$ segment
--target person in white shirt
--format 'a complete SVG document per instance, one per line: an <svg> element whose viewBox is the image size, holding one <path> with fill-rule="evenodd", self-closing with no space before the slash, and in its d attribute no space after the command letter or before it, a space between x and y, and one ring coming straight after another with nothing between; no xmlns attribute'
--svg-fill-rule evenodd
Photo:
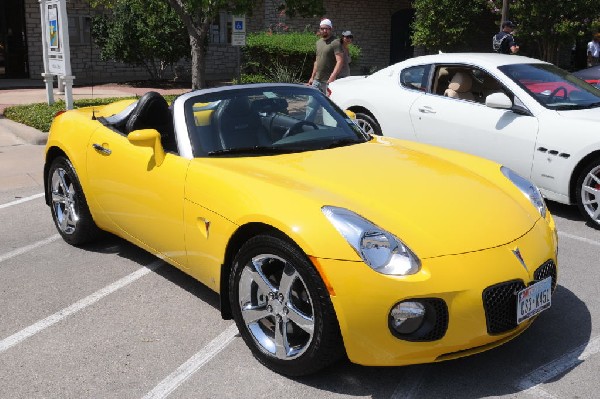
<svg viewBox="0 0 600 399"><path fill-rule="evenodd" d="M589 67L593 66L600 65L600 32L593 35L593 40L588 43L587 48L587 66Z"/></svg>

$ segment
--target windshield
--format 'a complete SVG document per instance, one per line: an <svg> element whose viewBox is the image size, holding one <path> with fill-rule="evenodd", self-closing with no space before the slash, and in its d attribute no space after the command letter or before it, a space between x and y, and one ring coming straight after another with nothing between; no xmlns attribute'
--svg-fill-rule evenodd
<svg viewBox="0 0 600 399"><path fill-rule="evenodd" d="M195 157L232 155L241 156L260 156L284 153L308 151L362 143L370 139L348 116L317 90L308 87L289 86L268 86L233 89L203 94L188 99L185 104L186 119Z"/></svg>
<svg viewBox="0 0 600 399"><path fill-rule="evenodd" d="M500 70L525 90L542 105L548 109L561 110L570 110L600 107L600 90L565 71L553 65L547 64L515 64L498 67Z"/></svg>

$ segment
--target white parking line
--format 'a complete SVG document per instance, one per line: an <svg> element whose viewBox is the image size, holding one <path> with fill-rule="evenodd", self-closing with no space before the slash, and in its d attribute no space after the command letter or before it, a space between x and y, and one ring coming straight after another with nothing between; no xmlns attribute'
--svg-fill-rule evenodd
<svg viewBox="0 0 600 399"><path fill-rule="evenodd" d="M142 398L145 399L162 399L168 396L197 371L221 351L230 344L238 333L238 329L234 323L188 360L162 381L153 389Z"/></svg>
<svg viewBox="0 0 600 399"><path fill-rule="evenodd" d="M567 238L584 242L592 245L599 246L600 246L600 242L586 238L559 231L558 234L560 237L564 237Z"/></svg>
<svg viewBox="0 0 600 399"><path fill-rule="evenodd" d="M0 341L0 354L15 345L53 325L73 314L93 304L108 295L128 285L163 265L163 261L158 260L130 274L77 302L68 307L63 309L52 315L47 317Z"/></svg>
<svg viewBox="0 0 600 399"><path fill-rule="evenodd" d="M538 386L562 374L583 362L588 358L600 352L600 335L586 343L570 351L561 357L538 368L523 378L517 385L518 389L532 396L540 398L553 398L555 397Z"/></svg>
<svg viewBox="0 0 600 399"><path fill-rule="evenodd" d="M0 263L7 260L25 253L36 248L43 246L57 240L61 237L58 233L54 235L49 237L45 239L23 247L14 250L10 252L4 254L0 254Z"/></svg>
<svg viewBox="0 0 600 399"><path fill-rule="evenodd" d="M1 209L16 205L32 200L39 198L44 196L44 193L39 193L41 194L37 194L7 203L3 204L0 204L0 209Z"/></svg>

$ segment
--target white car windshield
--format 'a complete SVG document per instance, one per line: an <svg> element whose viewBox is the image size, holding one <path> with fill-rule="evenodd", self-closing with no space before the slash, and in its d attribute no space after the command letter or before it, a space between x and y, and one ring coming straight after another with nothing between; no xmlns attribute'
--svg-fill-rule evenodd
<svg viewBox="0 0 600 399"><path fill-rule="evenodd" d="M561 110L569 110L584 109L600 107L600 90L582 80L559 68L553 65L547 64L515 64L498 67L501 71L531 95L535 100L548 109Z"/></svg>
<svg viewBox="0 0 600 399"><path fill-rule="evenodd" d="M243 156L259 156L283 153L317 150L362 143L370 139L348 116L317 90L309 87L284 85L283 86L251 86L202 94L188 99L185 104L186 122L195 157L228 155Z"/></svg>

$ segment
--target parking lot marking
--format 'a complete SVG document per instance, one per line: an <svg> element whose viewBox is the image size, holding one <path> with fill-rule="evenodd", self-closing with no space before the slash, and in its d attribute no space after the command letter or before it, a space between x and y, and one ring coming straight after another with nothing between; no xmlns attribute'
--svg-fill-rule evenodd
<svg viewBox="0 0 600 399"><path fill-rule="evenodd" d="M37 194L7 203L3 204L0 204L0 209L7 208L11 206L17 205L25 202L39 198L44 196L44 193L40 193L38 194Z"/></svg>
<svg viewBox="0 0 600 399"><path fill-rule="evenodd" d="M561 357L538 368L523 378L519 383L517 387L529 395L537 397L551 398L555 397L538 386L562 374L580 364L590 357L600 352L600 336L598 336L588 342L570 351Z"/></svg>
<svg viewBox="0 0 600 399"><path fill-rule="evenodd" d="M567 238L584 242L592 245L599 246L600 246L600 242L586 238L558 231L558 236Z"/></svg>
<svg viewBox="0 0 600 399"><path fill-rule="evenodd" d="M58 234L49 237L45 239L23 247L14 250L10 252L4 254L0 254L0 263L7 260L12 258L23 254L29 251L45 245L60 239L61 236Z"/></svg>
<svg viewBox="0 0 600 399"><path fill-rule="evenodd" d="M160 259L144 267L143 267L77 302L68 307L61 310L51 315L0 341L0 354L13 346L55 324L69 316L95 303L106 296L128 285L154 270L165 264Z"/></svg>
<svg viewBox="0 0 600 399"><path fill-rule="evenodd" d="M157 385L157 386L144 396L143 399L153 399L166 398L183 383L197 371L221 351L230 344L238 333L238 329L234 323L189 359Z"/></svg>

